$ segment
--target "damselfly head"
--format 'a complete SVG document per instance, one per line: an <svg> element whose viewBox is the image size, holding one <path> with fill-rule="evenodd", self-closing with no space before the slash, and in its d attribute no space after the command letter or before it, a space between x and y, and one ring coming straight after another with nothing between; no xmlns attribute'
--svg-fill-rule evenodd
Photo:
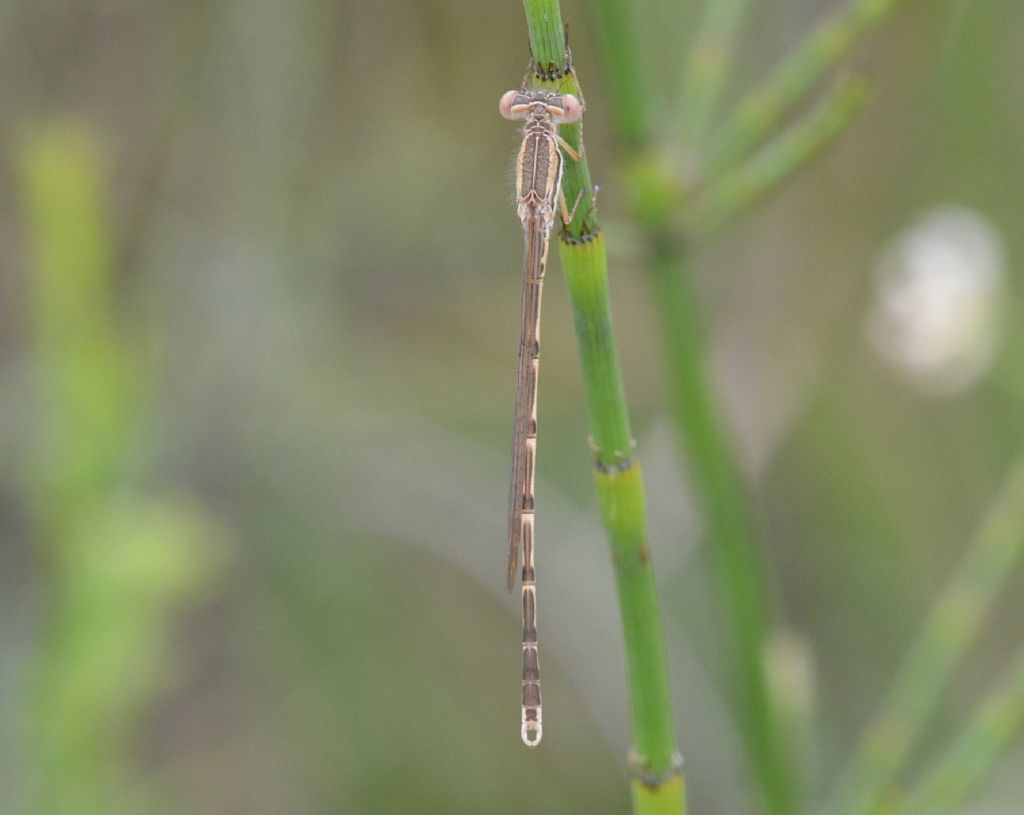
<svg viewBox="0 0 1024 815"><path fill-rule="evenodd" d="M499 102L499 111L504 118L511 120L527 119L532 116L549 116L558 124L578 122L583 112L583 105L577 97L571 94L560 94L549 91L535 91L511 90L502 95Z"/></svg>

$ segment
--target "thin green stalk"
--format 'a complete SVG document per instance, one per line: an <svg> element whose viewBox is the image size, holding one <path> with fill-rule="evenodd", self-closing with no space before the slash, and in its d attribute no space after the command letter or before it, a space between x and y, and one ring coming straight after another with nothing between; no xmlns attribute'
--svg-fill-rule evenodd
<svg viewBox="0 0 1024 815"><path fill-rule="evenodd" d="M736 220L740 215L796 174L844 132L850 123L863 108L870 95L867 83L861 78L839 83L820 106L801 121L793 125L774 141L740 166L726 173L712 183L689 208L687 218L689 233L695 237L703 237Z"/></svg>
<svg viewBox="0 0 1024 815"><path fill-rule="evenodd" d="M113 300L113 247L102 214L102 184L98 139L81 125L65 122L46 125L28 135L21 154L27 217L34 255L31 298L34 355L39 364L39 388L47 406L43 430L44 448L34 469L34 496L46 496L35 510L47 528L41 531L48 540L57 539L74 529L81 513L90 512L95 496L115 484L126 451L132 450L131 434L136 426L141 386L137 344L125 343L119 335Z"/></svg>
<svg viewBox="0 0 1024 815"><path fill-rule="evenodd" d="M827 73L846 56L865 34L885 19L900 0L853 0L843 10L824 22L762 82L756 85L743 96L721 130L705 162L708 174L714 176L736 164L773 134L781 120L806 99Z"/></svg>
<svg viewBox="0 0 1024 815"><path fill-rule="evenodd" d="M705 370L697 307L691 294L685 250L667 238L667 231L685 203L669 160L646 148L651 138L653 125L650 116L640 121L616 117L620 133L633 155L629 173L633 214L655 246L671 251L655 251L650 270L668 348L668 368L672 389L672 413L696 482L697 497L709 523L709 546L713 553L718 589L733 638L731 663L737 689L731 700L745 738L755 776L772 813L792 815L797 796L791 764L772 711L763 658L766 615L761 565L756 556L743 484L726 434L718 421L721 414ZM642 94L651 84L651 73L640 73L636 67L644 51L632 36L636 26L627 26L617 47L606 53L610 74L628 73L637 86L620 92ZM617 0L603 0L597 4L604 18L627 14L632 5ZM721 33L729 26L723 22L716 26ZM729 25L738 24L739 11Z"/></svg>
<svg viewBox="0 0 1024 815"><path fill-rule="evenodd" d="M547 0L523 0L524 8L527 19L529 40L534 67L538 73L550 73L561 69L565 63L566 51L566 43L564 26L558 5Z"/></svg>
<svg viewBox="0 0 1024 815"><path fill-rule="evenodd" d="M610 539L624 633L632 730L633 807L636 815L677 815L685 809L683 778L678 763L667 666L654 576L647 540L643 483L633 444L611 317L604 238L597 226L580 126L562 128L562 135L581 156L580 162L566 161L564 185L566 199L573 200L581 189L583 210L564 231L559 248L574 314L595 464L595 479L604 522ZM558 1L524 0L535 65L541 74L565 66L567 57ZM572 72L542 82L566 92L580 93Z"/></svg>
<svg viewBox="0 0 1024 815"><path fill-rule="evenodd" d="M837 789L830 811L836 815L870 815L905 765L935 713L942 694L956 666L976 637L983 619L1013 568L1024 556L1024 458L1017 460L972 542L963 561L946 590L930 610L922 630L900 670L882 706L855 751Z"/></svg>
<svg viewBox="0 0 1024 815"><path fill-rule="evenodd" d="M755 775L771 812L788 815L795 811L797 795L791 764L773 708L765 671L764 646L767 616L762 567L755 548L744 486L709 382L697 304L684 249L664 236L657 242L650 269L670 370L670 402L676 426L682 431L684 452L690 461L694 487L707 514L709 549L732 640L731 679L736 690L731 699L746 742Z"/></svg>
<svg viewBox="0 0 1024 815"><path fill-rule="evenodd" d="M526 13L533 58L534 82L537 86L549 87L584 98L573 72L562 75L569 59L564 27L562 23L557 0L523 0ZM580 162L569 159L564 162L562 189L566 201L576 209L573 218L564 233L577 239L597 232L596 203L582 136L582 122L560 126L560 134L580 156Z"/></svg>
<svg viewBox="0 0 1024 815"><path fill-rule="evenodd" d="M608 100L611 115L620 138L633 149L639 149L650 135L656 100L650 79L652 72L647 64L648 50L640 47L640 36L642 21L639 4L610 0L598 0L594 4L595 17L609 91Z"/></svg>
<svg viewBox="0 0 1024 815"><path fill-rule="evenodd" d="M681 107L683 143L697 151L701 147L718 111L719 100L732 68L736 40L750 0L707 0L702 18L683 74Z"/></svg>
<svg viewBox="0 0 1024 815"><path fill-rule="evenodd" d="M33 814L111 815L152 810L150 785L131 782L130 759L140 713L162 688L168 674L165 648L176 610L210 578L219 543L207 521L185 502L139 494L126 477L139 459L138 427L145 419L147 403L139 337L127 331L116 307L112 234L104 217L105 184L97 135L71 121L42 124L27 133L19 157L30 258L28 279L31 299L32 359L39 390L36 442L29 447L31 480L27 487L34 531L45 566L46 588L42 627L25 715L24 755L29 770Z"/></svg>
<svg viewBox="0 0 1024 815"><path fill-rule="evenodd" d="M611 108L620 136L630 151L629 181L632 213L653 246L649 268L666 343L673 418L694 478L696 495L709 525L708 538L720 596L732 638L733 703L759 787L772 814L791 815L798 809L799 787L788 742L763 665L768 616L764 570L756 551L743 482L704 363L704 350L690 272L691 250L676 238L681 225L705 232L728 221L797 170L846 125L863 101L864 88L855 82L843 85L811 116L721 183L701 189L773 135L781 118L799 104L863 33L884 18L897 0L857 0L821 28L763 84L746 97L698 165L705 173L679 169L678 150L658 148L650 104L632 104L632 99L650 100L655 75L646 66L647 52L637 36L636 4L615 0L597 1L612 93ZM726 77L731 46L743 16L745 0L710 0L683 86L683 107L676 114L684 123L688 147L700 146L715 116Z"/></svg>
<svg viewBox="0 0 1024 815"><path fill-rule="evenodd" d="M584 243L562 240L560 253L573 307L595 463L595 478L604 521L610 538L623 626L634 746L633 768L640 776L633 782L634 812L678 813L684 810L682 777L675 766L677 756L667 666L653 569L647 542L643 484L638 461L634 455L611 319L604 238L600 233Z"/></svg>
<svg viewBox="0 0 1024 815"><path fill-rule="evenodd" d="M951 811L965 800L992 772L1001 758L1005 756L1024 723L1024 654L1018 659L1007 680L982 700L969 724L944 754L894 809L898 815L936 815Z"/></svg>

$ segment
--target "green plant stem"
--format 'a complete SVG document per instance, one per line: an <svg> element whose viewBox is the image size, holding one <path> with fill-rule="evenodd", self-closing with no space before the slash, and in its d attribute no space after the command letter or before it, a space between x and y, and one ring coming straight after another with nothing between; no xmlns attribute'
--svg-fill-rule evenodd
<svg viewBox="0 0 1024 815"><path fill-rule="evenodd" d="M561 134L581 157L579 162L567 160L563 184L567 200L573 200L582 190L581 211L563 231L560 253L571 302L580 357L595 466L595 479L603 518L610 540L624 634L633 742L633 811L639 815L677 815L685 809L683 777L679 771L667 667L654 574L647 542L643 483L633 444L611 316L604 239L597 226L580 126L562 127ZM541 73L566 64L567 54L557 0L524 0L535 66ZM574 73L542 83L566 92L580 94Z"/></svg>
<svg viewBox="0 0 1024 815"><path fill-rule="evenodd" d="M960 804L991 774L997 763L1006 753L1024 723L1024 654L1018 658L1007 680L982 700L969 724L944 754L894 809L898 815L937 815L951 811Z"/></svg>
<svg viewBox="0 0 1024 815"><path fill-rule="evenodd" d="M667 350L672 416L693 476L697 497L708 523L708 538L720 597L732 636L730 666L735 690L731 700L742 730L755 776L771 814L792 815L799 807L799 786L791 753L766 673L764 655L769 616L765 594L765 573L755 548L744 486L707 371L690 268L690 248L675 239L681 225L701 237L731 220L793 174L846 126L866 98L862 82L841 83L817 110L731 175L719 178L773 135L781 119L800 103L864 33L886 16L897 0L853 0L845 10L819 28L782 66L743 100L694 172L678 166L677 151L661 150L654 142L653 106L632 101L650 99L654 75L645 65L646 50L637 38L635 4L614 0L598 0L597 7L612 93L611 108L619 134L631 153L627 175L632 213L653 247L649 268ZM679 113L688 147L701 147L715 116L728 71L734 39L745 10L745 0L710 0L682 86L682 108Z"/></svg>
<svg viewBox="0 0 1024 815"><path fill-rule="evenodd" d="M638 47L641 22L640 4L622 2L618 0L598 0L593 4L609 92L608 99L611 115L620 138L632 149L640 149L650 136L653 113L657 103L649 77L653 74L647 64L648 50Z"/></svg>
<svg viewBox="0 0 1024 815"><path fill-rule="evenodd" d="M675 742L668 675L654 574L647 542L643 485L639 464L632 452L632 442L611 321L604 240L601 234L584 243L562 241L560 253L572 303L584 381L595 466L595 478L604 522L610 538L623 627L634 746L633 768L641 777L633 782L634 812L680 813L683 809L683 778L674 772L677 750Z"/></svg>
<svg viewBox="0 0 1024 815"><path fill-rule="evenodd" d="M573 73L548 80L539 76L554 71L560 73L567 63L568 54L564 28L562 24L557 0L524 0L533 58L535 85L554 89L562 93L571 93L582 99L584 97ZM582 122L560 126L559 133L580 157L579 162L568 158L563 165L562 193L565 199L575 211L571 222L564 227L564 233L577 239L597 232L596 203L582 136Z"/></svg>
<svg viewBox="0 0 1024 815"><path fill-rule="evenodd" d="M683 74L681 112L683 143L696 150L701 147L716 115L721 94L732 68L736 38L748 6L748 0L707 0L697 33Z"/></svg>
<svg viewBox="0 0 1024 815"><path fill-rule="evenodd" d="M732 640L731 674L736 692L731 699L746 742L754 772L771 813L793 813L796 795L791 768L768 690L764 659L766 608L762 567L755 549L744 487L709 381L695 293L684 249L664 235L656 240L650 273L660 318L670 375L670 405L688 459L695 489L707 515L709 545L718 591L730 628Z"/></svg>
<svg viewBox="0 0 1024 815"><path fill-rule="evenodd" d="M142 710L163 687L168 675L166 647L175 611L211 577L218 541L211 526L188 503L139 495L126 476L139 457L139 425L145 422L146 395L139 337L127 330L117 310L113 240L104 216L105 187L98 136L83 124L59 120L28 129L19 155L28 243L34 371L39 388L38 437L29 449L31 481L27 486L34 531L46 570L46 599L39 610L43 618L28 701L23 752L34 773L29 773L33 814L110 815L153 810L149 786L131 781L133 733Z"/></svg>
<svg viewBox="0 0 1024 815"><path fill-rule="evenodd" d="M899 0L852 0L845 8L824 22L762 82L756 85L743 96L723 126L705 162L708 175L712 177L733 166L772 135L781 120L806 99L828 71L832 69L846 56L865 34L885 19L895 8Z"/></svg>
<svg viewBox="0 0 1024 815"><path fill-rule="evenodd" d="M965 557L946 590L930 610L922 630L902 666L882 706L855 751L837 789L830 811L836 815L871 815L906 763L937 708L942 694L956 666L977 635L980 625L1014 566L1018 564L1024 554L1024 457L1016 462L971 543Z"/></svg>
<svg viewBox="0 0 1024 815"><path fill-rule="evenodd" d="M651 141L651 117L640 119L618 115L615 122L632 155L629 171L632 213L656 248L650 263L650 272L668 350L668 372L672 384L671 411L695 480L698 500L709 522L709 547L713 552L718 589L733 636L731 666L738 688L731 700L741 725L754 773L772 813L792 815L796 794L790 762L772 711L763 658L765 627L762 570L754 548L744 490L732 450L717 417L721 415L706 373L697 313L684 251L669 238L671 225L684 203L671 160L643 146ZM649 72L638 76L631 56L643 55L634 36L636 26L625 26L615 48L605 51L610 74L629 73L637 85L621 92L641 94L651 84ZM601 16L611 19L628 13L619 0L600 0ZM738 10L729 26L738 24ZM717 29L723 32L728 26L723 22Z"/></svg>
<svg viewBox="0 0 1024 815"><path fill-rule="evenodd" d="M34 254L31 297L34 354L39 363L41 395L45 401L43 432L44 449L33 469L33 496L42 496L36 515L47 527L41 536L51 542L73 533L82 514L92 511L95 497L115 484L136 423L140 392L138 348L119 336L114 312L112 246L102 215L102 183L98 140L80 125L65 122L46 125L29 134L21 153L25 189L26 211Z"/></svg>
<svg viewBox="0 0 1024 815"><path fill-rule="evenodd" d="M796 174L845 131L852 120L863 108L869 97L868 84L860 78L840 82L819 106L803 120L795 124L750 159L716 179L689 207L686 216L689 235L704 238L714 231L735 221L739 216Z"/></svg>

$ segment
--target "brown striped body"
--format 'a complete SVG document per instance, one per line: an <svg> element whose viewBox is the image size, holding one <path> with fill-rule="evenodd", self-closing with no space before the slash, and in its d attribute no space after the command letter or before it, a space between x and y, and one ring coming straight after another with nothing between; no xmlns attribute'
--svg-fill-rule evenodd
<svg viewBox="0 0 1024 815"><path fill-rule="evenodd" d="M508 92L502 99L501 109L506 118L525 118L523 143L518 154L516 178L518 213L524 229L524 253L521 324L516 387L512 474L509 499L507 587L512 590L522 550L522 708L521 735L524 743L531 747L539 744L542 734L542 713L536 615L536 594L534 552L534 489L537 434L537 391L539 367L541 302L550 233L559 201L563 159L558 145L557 126L560 121L576 121L582 108L574 97L545 92Z"/></svg>

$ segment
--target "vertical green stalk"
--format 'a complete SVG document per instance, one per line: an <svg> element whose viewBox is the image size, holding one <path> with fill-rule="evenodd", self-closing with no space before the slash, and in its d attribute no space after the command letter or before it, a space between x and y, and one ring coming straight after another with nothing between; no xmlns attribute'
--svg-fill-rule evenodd
<svg viewBox="0 0 1024 815"><path fill-rule="evenodd" d="M659 104L658 95L649 80L653 73L648 64L648 51L635 48L643 27L643 20L637 4L612 0L600 0L592 5L605 71L610 118L615 122L618 137L633 150L639 150L649 138L653 113Z"/></svg>
<svg viewBox="0 0 1024 815"><path fill-rule="evenodd" d="M659 314L669 374L671 408L675 424L681 436L696 491L707 516L709 549L732 642L731 685L736 689L732 700L758 782L771 812L788 815L796 809L796 792L787 749L773 706L766 675L764 655L766 608L762 578L763 569L755 550L745 492L709 381L698 307L685 251L663 233L654 237L654 254L648 266Z"/></svg>
<svg viewBox="0 0 1024 815"><path fill-rule="evenodd" d="M598 228L580 126L563 126L561 134L580 155L581 161L566 160L563 188L568 201L581 197L575 217L563 232L559 250L571 299L585 391L599 502L611 545L623 626L634 747L631 755L633 807L636 815L677 815L685 810L684 786L675 739L667 668L654 574L647 542L643 481L633 444L611 316L604 237ZM574 74L570 71L558 0L524 0L537 83L580 95Z"/></svg>
<svg viewBox="0 0 1024 815"><path fill-rule="evenodd" d="M799 809L799 783L783 716L765 668L765 644L771 617L766 594L766 572L756 548L745 487L705 363L705 351L691 273L693 248L676 237L683 227L691 240L735 219L748 206L788 178L847 126L867 96L862 82L841 82L809 116L779 134L779 125L865 33L888 15L897 0L852 0L805 41L722 122L721 99L739 28L749 4L744 0L707 0L682 84L680 109L670 114L681 120L687 148L657 142L658 123L649 50L640 35L645 12L640 4L622 0L598 0L594 5L608 74L610 112L630 156L631 211L652 249L648 266L667 351L672 417L694 480L696 496L708 524L708 540L719 597L730 634L731 704L742 731L751 763L769 813L790 815ZM765 144L765 149L743 163L751 152ZM704 137L717 129L714 141Z"/></svg>
<svg viewBox="0 0 1024 815"><path fill-rule="evenodd" d="M40 397L27 488L34 533L42 555L46 588L36 666L24 709L26 732L23 751L28 773L32 813L36 815L113 815L154 810L155 793L133 774L131 756L137 728L149 702L163 689L168 677L166 648L176 611L212 577L220 541L208 522L189 502L146 494L132 486L130 475L140 464L140 431L148 403L140 337L127 331L117 308L112 234L103 216L104 180L97 137L85 125L55 121L29 131L18 156L28 243L33 367Z"/></svg>
<svg viewBox="0 0 1024 815"><path fill-rule="evenodd" d="M763 566L757 555L743 480L721 418L722 413L706 368L704 340L691 270L691 248L673 236L674 225L687 201L680 191L671 163L654 150L635 150L629 170L632 215L645 233L651 250L647 264L665 347L671 417L693 480L695 494L708 524L707 539L723 615L728 624L730 640L730 702L742 732L753 773L770 813L790 815L797 809L797 788L789 753L774 710L764 660L767 612Z"/></svg>
<svg viewBox="0 0 1024 815"><path fill-rule="evenodd" d="M631 437L611 322L604 240L600 233L585 244L563 241L561 255L572 302L586 393L595 462L595 478L604 521L611 543L624 633L634 746L634 768L641 777L634 781L634 811L679 813L682 808L682 778L675 775L677 757L667 669L653 569L647 543L643 484L639 465L631 451Z"/></svg>
<svg viewBox="0 0 1024 815"><path fill-rule="evenodd" d="M684 143L696 150L702 146L716 114L720 97L728 79L734 58L736 40L750 0L707 0L683 76L682 89L681 123Z"/></svg>
<svg viewBox="0 0 1024 815"><path fill-rule="evenodd" d="M628 105L612 100L612 111L619 134L632 155L627 177L631 188L631 211L653 248L648 266L667 351L667 369L671 392L671 413L693 477L698 501L708 523L708 544L714 562L717 590L732 637L730 662L736 691L730 700L741 728L754 773L771 813L793 815L797 799L794 773L773 712L763 658L766 618L762 564L758 562L743 483L728 438L719 418L721 414L706 368L700 322L692 285L689 248L672 239L672 231L689 201L673 161L652 147L657 125L651 104ZM616 92L646 100L650 97L653 75L645 66L646 50L636 35L640 27L635 4L618 0L599 0L595 9L604 30L617 23L605 52L609 76L631 76L632 87L612 86ZM743 13L742 2L721 3L714 20L705 23L721 44L731 41ZM699 88L709 107L714 105L728 58L724 56L719 76Z"/></svg>

